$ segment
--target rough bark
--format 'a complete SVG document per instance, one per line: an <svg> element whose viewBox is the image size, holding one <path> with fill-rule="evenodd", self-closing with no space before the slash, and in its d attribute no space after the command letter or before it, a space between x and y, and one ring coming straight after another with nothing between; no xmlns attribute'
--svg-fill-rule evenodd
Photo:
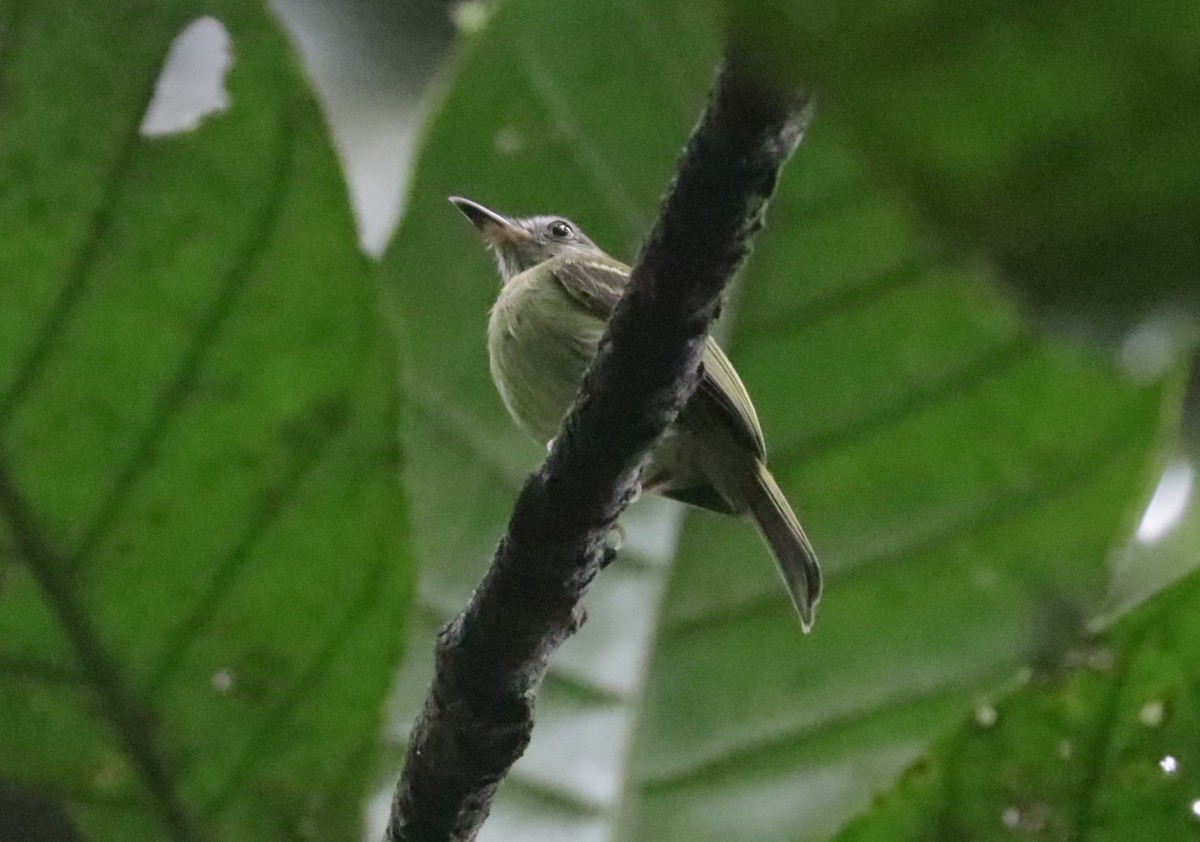
<svg viewBox="0 0 1200 842"><path fill-rule="evenodd" d="M650 451L695 388L705 338L726 284L746 257L781 168L800 139L810 114L808 93L773 84L730 51L721 70L703 118L691 136L657 222L634 267L630 287L614 313L575 406L544 465L524 485L491 566L466 608L439 633L433 682L412 736L386 834L387 841L473 840L487 815L497 785L528 744L533 726L533 700L553 652L585 620L581 600L606 560L606 536L634 493L639 472Z"/></svg>

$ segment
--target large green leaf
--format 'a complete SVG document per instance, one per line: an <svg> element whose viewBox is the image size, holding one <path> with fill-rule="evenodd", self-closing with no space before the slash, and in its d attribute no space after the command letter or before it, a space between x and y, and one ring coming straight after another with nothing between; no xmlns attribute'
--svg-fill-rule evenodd
<svg viewBox="0 0 1200 842"><path fill-rule="evenodd" d="M839 837L843 842L1013 839L1014 835L1035 840L1181 840L1195 837L1200 816L1200 665L1194 655L1200 645L1200 573L1127 615L1111 632L1078 652L1077 668L1061 673L1035 673L1029 686L941 742L870 815L858 820Z"/></svg>
<svg viewBox="0 0 1200 842"><path fill-rule="evenodd" d="M834 103L821 112L787 172L741 286L730 351L760 409L775 473L795 503L823 558L829 585L813 636L802 638L764 550L746 524L688 512L655 500L638 503L626 517L630 541L589 597L590 624L561 651L540 697L534 743L503 787L485 839L817 839L833 832L977 700L1009 684L1023 663L1058 656L1105 593L1108 552L1126 538L1160 456L1157 442L1176 390L1130 386L1102 358L1031 333L991 283L991 254L950 227L935 226L876 174L876 160ZM432 630L464 603L500 533L519 482L540 454L512 428L489 381L482 333L497 281L489 260L444 196L462 194L514 213L565 212L612 252L631 259L711 80L719 49L710 17L695 5L511 0L471 46L458 78L429 132L403 227L383 263L408 360L406 429L424 611L398 703L399 740L427 683Z"/></svg>
<svg viewBox="0 0 1200 842"><path fill-rule="evenodd" d="M906 197L927 221L985 256L1039 313L1060 323L1066 317L1109 333L1177 307L1200 319L1200 160L1193 152L1200 132L1200 66L1193 50L1200 37L1200 6L1189 0L1150 0L1131 15L1129 6L1110 0L1068 0L1051 4L912 0L902 3L849 0L812 4L781 0L743 0L747 15L792 67L816 85L859 146L869 151L871 171Z"/></svg>
<svg viewBox="0 0 1200 842"><path fill-rule="evenodd" d="M97 4L4 1L0 5L0 467L0 787L64 805L89 839L354 839L382 704L398 654L409 588L397 472L395 372L368 265L357 251L345 190L321 120L281 34L258 3L129 1ZM168 49L182 28L202 13L220 18L232 39L231 106L190 133L147 139L138 130Z"/></svg>

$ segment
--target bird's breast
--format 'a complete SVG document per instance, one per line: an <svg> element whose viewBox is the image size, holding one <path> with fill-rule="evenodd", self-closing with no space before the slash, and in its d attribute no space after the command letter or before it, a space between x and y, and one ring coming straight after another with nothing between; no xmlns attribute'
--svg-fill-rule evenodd
<svg viewBox="0 0 1200 842"><path fill-rule="evenodd" d="M513 278L503 287L491 313L488 330L488 345L491 373L505 405L519 426L539 443L544 443L554 436L574 401L586 370L596 352L605 323L581 307L549 274L536 267Z"/></svg>

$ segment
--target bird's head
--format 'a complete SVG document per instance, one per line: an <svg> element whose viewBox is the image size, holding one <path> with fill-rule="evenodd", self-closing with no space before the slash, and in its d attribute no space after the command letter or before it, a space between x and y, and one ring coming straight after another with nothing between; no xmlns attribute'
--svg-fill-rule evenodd
<svg viewBox="0 0 1200 842"><path fill-rule="evenodd" d="M562 257L594 258L603 257L603 252L571 221L561 217L544 215L522 218L506 217L468 199L451 196L450 201L472 222L496 257L503 284L520 273L551 258Z"/></svg>

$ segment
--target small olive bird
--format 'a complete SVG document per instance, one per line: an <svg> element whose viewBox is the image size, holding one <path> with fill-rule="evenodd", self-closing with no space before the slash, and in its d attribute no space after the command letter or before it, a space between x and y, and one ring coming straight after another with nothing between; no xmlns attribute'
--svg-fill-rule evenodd
<svg viewBox="0 0 1200 842"><path fill-rule="evenodd" d="M503 401L518 426L541 445L551 442L575 400L586 370L595 356L607 322L630 279L631 268L607 255L569 220L555 216L508 218L465 198L449 199L474 225L497 259L502 286L491 312L487 333L491 375ZM821 576L813 548L783 494L765 464L765 444L754 406L736 371L718 344L709 336L703 355L701 379L694 393L656 447L642 477L643 488L692 505L726 514L750 514L775 558L804 630L809 631L821 592Z"/></svg>

